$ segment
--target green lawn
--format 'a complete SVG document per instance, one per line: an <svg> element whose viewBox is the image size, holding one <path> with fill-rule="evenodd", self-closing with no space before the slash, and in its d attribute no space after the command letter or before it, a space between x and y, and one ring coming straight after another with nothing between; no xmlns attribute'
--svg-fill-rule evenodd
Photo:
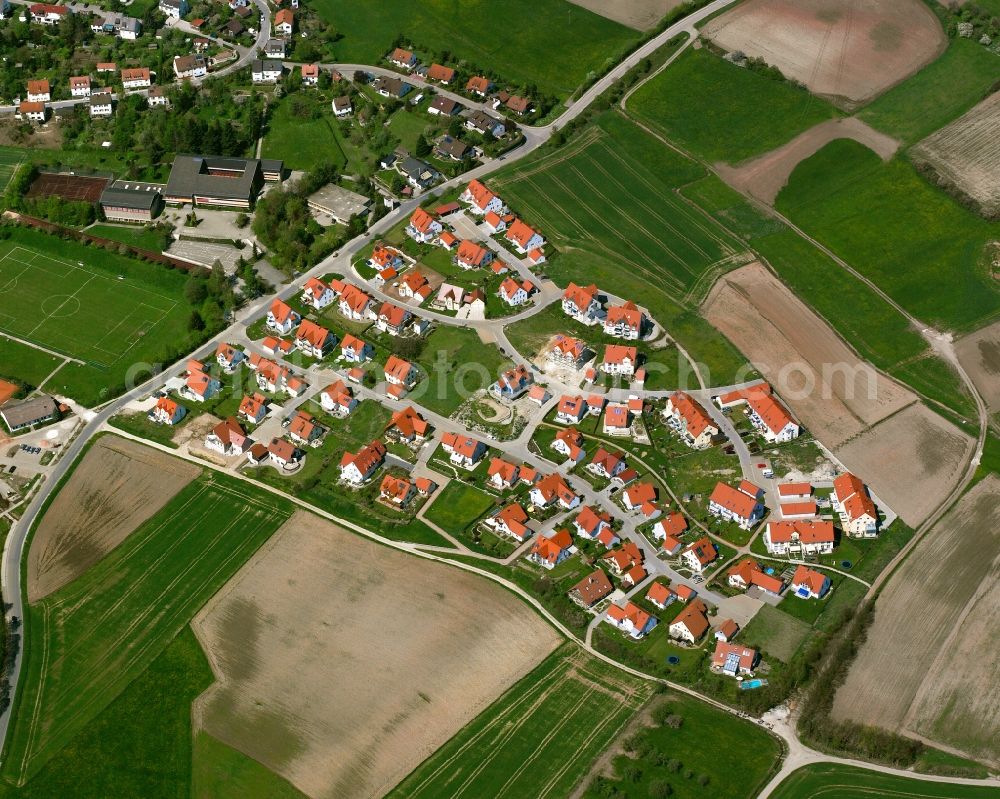
<svg viewBox="0 0 1000 799"><path fill-rule="evenodd" d="M677 799L702 799L706 797L725 797L729 799L749 799L755 797L774 772L781 751L778 741L756 725L722 712L696 699L676 694L666 694L663 707L655 709L653 723L635 734L633 756L621 754L613 758L614 780L596 779L584 794L585 799L601 799L608 796L648 797L671 796ZM655 722L670 717L679 718L680 726ZM660 785L669 785L672 790L668 794ZM612 786L618 790L614 795L609 791Z"/></svg>
<svg viewBox="0 0 1000 799"><path fill-rule="evenodd" d="M70 584L28 608L26 659L2 775L12 781L30 777L91 723L158 656L204 604L224 584L291 514L291 504L269 495L252 493L243 482L213 473L196 479L100 562Z"/></svg>
<svg viewBox="0 0 1000 799"><path fill-rule="evenodd" d="M194 741L191 796L197 799L227 799L238 797L245 799L306 799L304 795L283 778L251 758L219 741L207 732L199 731Z"/></svg>
<svg viewBox="0 0 1000 799"><path fill-rule="evenodd" d="M877 99L858 113L859 117L874 127L900 139L907 144L913 144L960 116L986 96L998 77L997 56L975 41L956 37L950 40L948 48L939 58Z"/></svg>
<svg viewBox="0 0 1000 799"><path fill-rule="evenodd" d="M301 118L292 114L290 101L286 99L276 104L269 116L262 151L263 157L283 159L288 168L306 170L320 162L327 161L343 171L348 165L348 155L342 143L342 138L328 103L322 102L322 114L316 118Z"/></svg>
<svg viewBox="0 0 1000 799"><path fill-rule="evenodd" d="M900 799L996 799L1000 796L1000 789L993 787L960 785L925 781L884 774L859 768L834 764L815 764L798 769L782 782L771 796L775 799L864 799L874 796L890 796Z"/></svg>
<svg viewBox="0 0 1000 799"><path fill-rule="evenodd" d="M481 69L488 69L510 82L536 86L540 92L564 97L569 95L591 71L617 60L639 36L636 32L564 0L510 0L502 9L503 24L497 16L498 8L486 0L425 0L416 4L398 0L384 0L376 5L339 0L321 0L313 6L343 37L335 46L337 62L378 65L392 48L393 41L400 33L411 39L418 48L452 53L449 63L465 61Z"/></svg>
<svg viewBox="0 0 1000 799"><path fill-rule="evenodd" d="M151 229L144 226L127 226L108 224L96 224L86 229L86 233L124 243L142 249L157 253L162 252L170 244L170 239L165 231Z"/></svg>
<svg viewBox="0 0 1000 799"><path fill-rule="evenodd" d="M841 115L832 105L809 94L807 90L774 80L729 63L706 50L688 49L668 68L640 88L628 102L629 111L693 154L711 161L739 162L782 145L799 133L820 122Z"/></svg>
<svg viewBox="0 0 1000 799"><path fill-rule="evenodd" d="M122 391L127 372L135 363L158 363L171 353L183 351L191 342L187 324L191 309L182 292L187 276L182 272L150 264L32 230L12 226L0 245L0 330L82 360L85 365L67 364L46 388L91 405Z"/></svg>
<svg viewBox="0 0 1000 799"><path fill-rule="evenodd" d="M789 662L801 644L810 633L810 625L772 606L764 604L740 634L740 641L784 662Z"/></svg>
<svg viewBox="0 0 1000 799"><path fill-rule="evenodd" d="M32 386L37 386L63 362L62 358L48 354L42 351L0 335L0 377L16 378Z"/></svg>
<svg viewBox="0 0 1000 799"><path fill-rule="evenodd" d="M109 797L143 797L147 799L171 799L189 795L191 784L191 703L213 680L212 672L191 629L185 625L173 640L161 642L162 650L132 682L101 712L94 717L22 787L16 788L6 783L0 784L0 796L21 799L45 799L71 796L80 799L105 799Z"/></svg>
<svg viewBox="0 0 1000 799"><path fill-rule="evenodd" d="M423 797L510 797L567 796L595 758L611 743L636 711L653 693L650 685L586 655L568 643L556 651L432 755L389 794L390 799L419 799Z"/></svg>
<svg viewBox="0 0 1000 799"><path fill-rule="evenodd" d="M981 326L1000 312L1000 292L985 270L985 244L1000 236L1000 225L979 218L921 179L909 163L896 159L884 164L873 152L854 141L838 139L798 165L776 201L778 209L868 277L920 320L949 329L967 330Z"/></svg>
<svg viewBox="0 0 1000 799"><path fill-rule="evenodd" d="M474 331L449 325L439 325L428 335L418 362L427 376L408 394L408 399L444 416L450 416L468 398L477 391L487 387L496 380L501 370L511 365L510 361L504 357L496 346L483 343Z"/></svg>
<svg viewBox="0 0 1000 799"><path fill-rule="evenodd" d="M472 523L494 506L495 502L493 497L480 490L457 479L452 479L435 499L426 514L427 519L453 535L459 535Z"/></svg>

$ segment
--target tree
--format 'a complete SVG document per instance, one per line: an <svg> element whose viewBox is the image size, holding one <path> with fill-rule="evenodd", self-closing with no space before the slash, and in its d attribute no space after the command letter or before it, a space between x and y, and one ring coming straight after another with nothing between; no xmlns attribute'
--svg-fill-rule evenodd
<svg viewBox="0 0 1000 799"><path fill-rule="evenodd" d="M431 146L426 137L422 134L420 134L417 139L414 150L414 154L418 157L424 157L430 154L431 150Z"/></svg>
<svg viewBox="0 0 1000 799"><path fill-rule="evenodd" d="M203 278L193 273L191 273L185 285L185 297L191 305L197 306L204 302L208 295L207 281Z"/></svg>
<svg viewBox="0 0 1000 799"><path fill-rule="evenodd" d="M651 799L667 799L672 795L673 791L672 786L664 780L653 780L649 786L649 795Z"/></svg>
<svg viewBox="0 0 1000 799"><path fill-rule="evenodd" d="M202 331L205 327L205 323L200 313L196 310L192 310L188 320L188 330L194 332Z"/></svg>

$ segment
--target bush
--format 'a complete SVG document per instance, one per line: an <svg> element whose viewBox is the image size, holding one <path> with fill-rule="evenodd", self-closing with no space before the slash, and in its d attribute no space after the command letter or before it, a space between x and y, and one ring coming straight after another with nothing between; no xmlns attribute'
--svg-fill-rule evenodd
<svg viewBox="0 0 1000 799"><path fill-rule="evenodd" d="M655 780L650 783L648 791L651 799L666 799L673 794L672 786L664 780Z"/></svg>

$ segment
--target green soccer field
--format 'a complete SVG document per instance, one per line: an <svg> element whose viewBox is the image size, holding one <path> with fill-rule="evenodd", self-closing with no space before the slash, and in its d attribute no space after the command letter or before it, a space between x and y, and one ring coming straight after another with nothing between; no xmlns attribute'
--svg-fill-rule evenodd
<svg viewBox="0 0 1000 799"><path fill-rule="evenodd" d="M187 323L192 308L183 295L187 274L28 229L12 227L0 241L0 332L42 348L67 359L65 365L45 383L44 389L74 398L85 405L93 405L121 391L127 375L134 364L155 364L193 344ZM39 348L38 358L53 358Z"/></svg>
<svg viewBox="0 0 1000 799"><path fill-rule="evenodd" d="M28 637L14 724L9 735L3 775L14 783L33 774L108 706L156 657L205 604L291 514L289 504L266 494L252 493L239 481L219 475L204 475L180 491L161 511L140 527L106 557L68 585L28 608Z"/></svg>

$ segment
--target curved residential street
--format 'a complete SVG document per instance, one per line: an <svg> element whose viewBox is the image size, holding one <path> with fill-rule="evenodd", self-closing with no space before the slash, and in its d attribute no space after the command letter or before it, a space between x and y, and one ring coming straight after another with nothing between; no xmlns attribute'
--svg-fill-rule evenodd
<svg viewBox="0 0 1000 799"><path fill-rule="evenodd" d="M351 267L355 256L415 210L419 199L404 201L365 232L271 295L259 298L238 311L230 326L173 364L157 370L156 375L99 408L82 412L84 426L63 452L7 538L0 571L3 594L9 605L7 620L24 617L21 572L27 535L56 488L93 436L106 429L109 417L163 385L166 373L177 370L189 359L211 357L219 343L228 342L252 352L257 346L246 337L245 326L265 313L275 298L284 299L299 295L306 280L333 272L348 276L377 299L400 302L363 278ZM514 583L483 569L447 558L438 547L395 541L319 509L281 490L238 473L233 467L220 467L195 457L184 450L175 450L115 429L115 433L197 463L202 468L223 471L381 544L424 558L446 563L499 583L525 600L558 631L597 658L638 677L659 682L768 729L783 741L787 753L779 771L760 796L767 797L792 770L811 763L842 763L891 774L938 782L1000 785L1000 781L963 780L920 775L816 752L799 743L792 721L773 713L757 720L690 688L654 677L620 663L593 648L590 635L601 617L596 617L582 642L532 597ZM624 522L621 537L633 540L643 551L649 576L629 593L646 590L650 581L661 575L691 586L715 605L726 599L704 588L714 575L707 573L702 584L680 574L657 555L657 547L636 530L645 519L624 511L607 489L599 490L580 477L567 474L567 464L557 465L539 456L528 446L539 424L563 393L580 394L580 389L545 376L553 398L535 412L518 438L505 442L490 440L488 444L515 459L547 472L560 471L585 504L597 504L610 510ZM735 1L716 0L673 25L637 49L574 101L555 121L540 127L520 126L526 140L515 150L434 188L436 195L476 178L483 178L537 150L560 128L583 112L597 97L634 66L681 32L690 34L681 51L694 41L697 23ZM532 306L504 319L463 320L424 309L412 309L439 324L466 327L490 335L506 356L518 364L528 364L526 356L515 349L504 332L504 326L539 313L561 297L559 288L544 282ZM690 391L702 404L734 447L744 477L760 483L749 451L727 416L713 404L710 397L748 383L733 386L705 387ZM310 400L328 383L345 377L344 370L323 363L295 371L306 377L311 389L285 406L285 410ZM428 454L445 432L470 432L463 424L425 409L416 400L412 403L434 428L434 440L425 446ZM625 399L630 393L657 400L671 393L667 390L647 391L621 388L591 390L612 399ZM985 435L985 406L964 372L980 411L980 440L962 489L974 473ZM355 396L395 409L401 406L376 389L355 387ZM208 76L206 80L243 68L255 57L256 48L240 48L240 59ZM346 74L357 70L398 77L399 73L369 65L325 64ZM270 11L264 0L253 0L263 15L257 48L270 37ZM524 549L503 560L472 552L453 539L454 554L508 563ZM893 567L951 503L950 497L899 555ZM434 85L434 92L456 100L467 108L488 108ZM12 698L17 693L22 657L17 651L10 676ZM0 742L5 741L12 711L0 714ZM872 595L885 577L878 578L868 591ZM739 554L749 552L749 544L736 548Z"/></svg>

